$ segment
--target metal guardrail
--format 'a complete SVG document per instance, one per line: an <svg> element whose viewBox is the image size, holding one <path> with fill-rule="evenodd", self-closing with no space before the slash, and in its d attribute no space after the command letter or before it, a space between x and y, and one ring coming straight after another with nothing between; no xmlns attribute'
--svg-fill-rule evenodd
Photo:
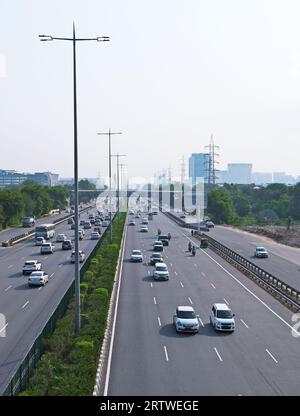
<svg viewBox="0 0 300 416"><path fill-rule="evenodd" d="M9 247L27 239L31 237L35 234L35 231L28 231L12 238L4 242L2 242L2 247ZM63 222L67 219L75 215L73 214L67 214L67 215L59 219L54 220L53 223L53 224L57 225ZM92 205L81 210L80 213L92 208Z"/></svg>
<svg viewBox="0 0 300 416"><path fill-rule="evenodd" d="M291 286L272 274L263 269L211 237L203 233L206 237L210 248L248 277L249 277L283 303L288 307L295 311L300 311L300 291ZM185 222L169 212L163 212L169 217L182 226L185 226ZM191 229L195 227L187 227Z"/></svg>
<svg viewBox="0 0 300 416"><path fill-rule="evenodd" d="M73 280L69 287L63 295L59 303L55 308L40 333L30 346L24 358L19 367L12 376L5 389L0 395L5 396L15 396L22 390L26 388L29 378L33 371L37 363L44 351L43 338L54 331L57 320L63 317L67 308L70 299L74 296L75 290L75 284ZM103 232L100 238L88 257L80 269L80 278L81 280L90 264L92 258L99 247L103 238L110 228L110 224ZM116 212L112 218L115 218Z"/></svg>

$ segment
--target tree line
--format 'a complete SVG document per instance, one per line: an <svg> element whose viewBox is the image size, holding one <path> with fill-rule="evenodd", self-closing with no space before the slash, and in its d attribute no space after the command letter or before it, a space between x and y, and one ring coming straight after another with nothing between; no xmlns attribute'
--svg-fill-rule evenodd
<svg viewBox="0 0 300 416"><path fill-rule="evenodd" d="M252 185L242 185L226 184L221 188L212 189L208 191L208 199L207 214L214 222L235 225L266 224L280 224L300 221L300 183L293 186L275 183L264 187L260 187Z"/></svg>
<svg viewBox="0 0 300 416"><path fill-rule="evenodd" d="M74 186L47 186L41 185L35 182L27 181L21 185L16 187L0 189L0 230L10 226L17 226L21 224L24 216L33 215L40 217L48 213L53 209L63 209L67 207L69 203L73 204L74 191ZM81 180L79 183L79 189L88 189L92 192L79 193L79 203L86 203L96 196L92 191L97 187L86 180Z"/></svg>

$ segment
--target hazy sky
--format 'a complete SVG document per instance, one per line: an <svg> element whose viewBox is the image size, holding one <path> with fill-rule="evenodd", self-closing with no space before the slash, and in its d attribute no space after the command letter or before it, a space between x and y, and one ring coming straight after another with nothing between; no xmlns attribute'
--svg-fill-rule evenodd
<svg viewBox="0 0 300 416"><path fill-rule="evenodd" d="M113 137L113 151L129 155L121 161L127 164L129 175L146 177L171 166L173 175L179 175L179 159L193 152L202 152L212 133L220 149L220 169L232 162L251 162L255 171L283 171L295 175L300 174L300 0L294 0L76 0L0 0L0 138L0 169L14 169L22 171L53 171L64 177L73 175L73 117L72 42L39 42L38 34L50 34L54 36L72 36L72 20L76 22L77 37L110 36L110 43L80 42L77 48L78 90L78 118L80 161L80 176L96 177L97 173L107 174L107 138L95 135L108 130L123 131L122 135Z"/></svg>

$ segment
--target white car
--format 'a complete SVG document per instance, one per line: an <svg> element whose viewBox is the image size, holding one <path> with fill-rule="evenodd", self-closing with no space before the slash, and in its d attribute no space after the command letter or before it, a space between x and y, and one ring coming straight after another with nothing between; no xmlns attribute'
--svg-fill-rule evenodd
<svg viewBox="0 0 300 416"><path fill-rule="evenodd" d="M131 258L130 258L132 262L142 262L143 260L143 255L141 251L139 250L132 250Z"/></svg>
<svg viewBox="0 0 300 416"><path fill-rule="evenodd" d="M85 253L81 250L79 250L79 261L80 263L84 262L85 258ZM75 251L73 251L71 257L71 262L74 263L75 263Z"/></svg>
<svg viewBox="0 0 300 416"><path fill-rule="evenodd" d="M256 247L254 255L257 258L268 258L268 254L267 250L263 247Z"/></svg>
<svg viewBox="0 0 300 416"><path fill-rule="evenodd" d="M153 278L156 280L169 280L169 272L166 264L161 262L157 262L155 265L155 268L153 272Z"/></svg>
<svg viewBox="0 0 300 416"><path fill-rule="evenodd" d="M40 246L46 242L46 240L42 237L38 236L40 237L36 237L35 241L35 245L38 246Z"/></svg>
<svg viewBox="0 0 300 416"><path fill-rule="evenodd" d="M229 331L233 332L235 329L235 323L234 316L235 316L226 304L219 303L215 303L212 308L212 311L210 317L210 322L215 329L215 330L224 331Z"/></svg>
<svg viewBox="0 0 300 416"><path fill-rule="evenodd" d="M97 232L92 232L91 235L91 239L94 240L96 239L97 241L100 237L100 234Z"/></svg>
<svg viewBox="0 0 300 416"><path fill-rule="evenodd" d="M177 332L190 332L195 333L199 332L199 324L198 317L195 313L193 307L189 306L178 306L174 315L173 316L173 323Z"/></svg>
<svg viewBox="0 0 300 416"><path fill-rule="evenodd" d="M56 242L59 243L60 243L66 240L67 238L65 234L58 234L56 238Z"/></svg>
<svg viewBox="0 0 300 416"><path fill-rule="evenodd" d="M34 286L39 285L37 286L43 285L44 287L46 283L48 283L49 278L48 274L43 271L34 271L36 272L32 272L28 279L28 285L30 286Z"/></svg>
<svg viewBox="0 0 300 416"><path fill-rule="evenodd" d="M144 217L142 220L142 224L145 225L149 224L149 221L147 217Z"/></svg>
<svg viewBox="0 0 300 416"><path fill-rule="evenodd" d="M140 229L141 232L148 232L148 227L146 225L142 225Z"/></svg>
<svg viewBox="0 0 300 416"><path fill-rule="evenodd" d="M42 270L42 265L40 261L36 260L29 260L25 261L22 272L24 274L22 275L29 274L35 271L39 271Z"/></svg>
<svg viewBox="0 0 300 416"><path fill-rule="evenodd" d="M53 254L55 250L55 247L53 243L49 242L48 243L44 243L41 247L40 253L43 254Z"/></svg>

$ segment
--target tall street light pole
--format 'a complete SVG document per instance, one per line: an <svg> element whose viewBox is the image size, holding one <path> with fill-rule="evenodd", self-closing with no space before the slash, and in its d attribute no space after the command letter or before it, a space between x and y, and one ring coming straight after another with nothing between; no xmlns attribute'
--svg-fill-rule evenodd
<svg viewBox="0 0 300 416"><path fill-rule="evenodd" d="M59 37L54 37L50 35L39 35L41 41L51 41L55 40L70 41L73 43L73 90L74 112L74 199L75 231L75 299L76 303L75 318L75 331L76 335L79 335L81 326L80 305L80 282L79 259L79 211L78 207L79 203L78 192L78 146L77 123L77 101L76 78L76 41L95 41L99 42L106 41L110 41L109 37L105 36L92 38L76 38L75 31L75 24L73 21L73 37L69 38Z"/></svg>
<svg viewBox="0 0 300 416"><path fill-rule="evenodd" d="M122 177L123 178L122 174L123 168L124 168L128 165L124 164L121 163L120 166L120 173L121 183L120 187L122 190L123 186L123 181ZM126 189L126 195L125 204L127 210L127 187Z"/></svg>
<svg viewBox="0 0 300 416"><path fill-rule="evenodd" d="M117 208L118 216L119 218L120 201L120 193L119 176L119 158L121 157L125 157L128 155L121 155L117 153L116 155L111 155L112 157L116 157L117 159Z"/></svg>
<svg viewBox="0 0 300 416"><path fill-rule="evenodd" d="M114 135L118 134L122 134L122 132L111 132L110 128L109 127L109 131L105 133L97 133L97 135L108 135L109 139L109 186L110 204L110 242L112 242L112 207L111 188L111 136Z"/></svg>

